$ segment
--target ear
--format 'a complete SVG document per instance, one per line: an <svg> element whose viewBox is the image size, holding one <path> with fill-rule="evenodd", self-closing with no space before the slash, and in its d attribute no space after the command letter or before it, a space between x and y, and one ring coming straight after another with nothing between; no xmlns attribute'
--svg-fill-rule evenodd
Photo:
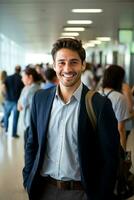
<svg viewBox="0 0 134 200"><path fill-rule="evenodd" d="M82 71L84 71L86 67L86 61L84 61L82 65Z"/></svg>

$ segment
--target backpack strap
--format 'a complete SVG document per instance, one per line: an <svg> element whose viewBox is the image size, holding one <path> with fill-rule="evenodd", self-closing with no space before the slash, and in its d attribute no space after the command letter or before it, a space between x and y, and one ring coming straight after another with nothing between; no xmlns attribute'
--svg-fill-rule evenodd
<svg viewBox="0 0 134 200"><path fill-rule="evenodd" d="M106 95L103 88L103 95L107 97L114 91L116 90L111 89Z"/></svg>
<svg viewBox="0 0 134 200"><path fill-rule="evenodd" d="M102 105L101 103L101 107L99 111L98 112L98 117L97 117L93 107L92 102L93 96L98 92L94 90L89 90L86 95L85 98L86 109L88 114L88 116L90 120L94 130L95 131L97 127L97 121L99 121L101 117L101 115L103 108L104 107L106 102L108 98L107 99L107 95L105 96L105 100L104 98ZM113 90L109 92L108 95L113 91Z"/></svg>
<svg viewBox="0 0 134 200"><path fill-rule="evenodd" d="M94 94L97 92L93 90L89 90L86 95L85 98L86 109L90 120L92 125L95 131L97 125L97 121L96 117L92 104L92 99L94 95Z"/></svg>

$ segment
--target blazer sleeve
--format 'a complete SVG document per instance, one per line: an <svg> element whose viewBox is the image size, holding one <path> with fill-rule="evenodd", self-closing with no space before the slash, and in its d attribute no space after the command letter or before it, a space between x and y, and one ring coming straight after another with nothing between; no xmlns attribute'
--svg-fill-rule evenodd
<svg viewBox="0 0 134 200"><path fill-rule="evenodd" d="M111 195L112 196L116 180L119 161L119 147L120 143L119 136L118 127L114 112L112 108L112 105L109 99L107 99L103 107L99 116L98 124L99 140L100 149L102 157L102 161L103 165L100 171L99 189L100 197L103 197L98 199L104 199L102 200L109 199Z"/></svg>

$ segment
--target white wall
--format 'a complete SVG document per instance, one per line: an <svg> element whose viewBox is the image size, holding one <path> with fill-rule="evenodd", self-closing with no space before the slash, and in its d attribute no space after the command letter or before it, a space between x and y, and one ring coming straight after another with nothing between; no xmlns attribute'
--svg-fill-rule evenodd
<svg viewBox="0 0 134 200"><path fill-rule="evenodd" d="M1 33L0 34L0 71L2 70L6 70L8 74L10 74L14 72L14 69L17 64L21 65L22 67L25 63L25 53L23 48L13 41L11 40Z"/></svg>

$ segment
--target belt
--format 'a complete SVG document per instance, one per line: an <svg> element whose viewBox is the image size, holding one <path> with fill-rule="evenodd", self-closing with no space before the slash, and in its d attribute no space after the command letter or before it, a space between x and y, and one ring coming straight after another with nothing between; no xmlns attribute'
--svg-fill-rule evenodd
<svg viewBox="0 0 134 200"><path fill-rule="evenodd" d="M53 185L57 187L57 189L70 190L83 190L83 188L80 181L72 181L74 180L68 181L63 181L54 179L50 177L45 177L43 178L45 182L45 184L49 184Z"/></svg>

